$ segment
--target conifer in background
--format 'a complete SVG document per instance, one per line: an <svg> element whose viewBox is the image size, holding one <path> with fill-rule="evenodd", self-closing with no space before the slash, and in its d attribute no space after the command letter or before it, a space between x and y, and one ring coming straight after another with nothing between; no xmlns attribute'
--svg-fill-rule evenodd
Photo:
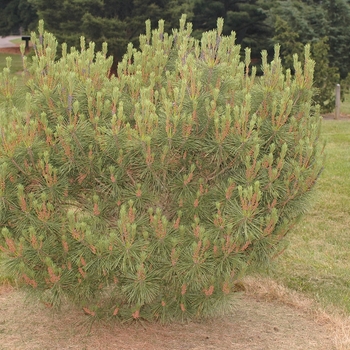
<svg viewBox="0 0 350 350"><path fill-rule="evenodd" d="M333 112L335 107L335 93L334 93L336 84L338 84L340 80L340 73L338 67L332 67L329 63L329 58L328 54L330 50L328 43L328 37L323 37L318 42L311 44L311 56L318 68L314 73L314 86L316 93L314 99L320 106L321 112ZM342 81L342 86L346 87L347 83L346 81ZM341 92L344 98L344 91Z"/></svg>
<svg viewBox="0 0 350 350"><path fill-rule="evenodd" d="M0 78L1 101L0 192L0 244L5 268L50 305L56 307L66 298L81 306L92 317L108 317L129 320L142 318L165 321L208 316L227 309L231 301L235 281L246 273L262 267L284 248L284 237L308 207L308 197L321 170L322 148L319 143L320 115L311 104L314 64L306 46L303 66L294 56L293 76L288 69L284 74L276 45L274 60L268 64L266 51L262 55L262 77L255 78L255 69L250 70L250 50L246 48L243 60L233 32L230 36L222 36L223 21L219 19L217 29L204 33L200 42L191 37L192 26L182 16L179 29L174 29L171 35L164 32L164 21L159 21L159 28L151 31L150 22L146 22L146 34L140 36L140 50L130 44L115 76L110 76L111 58L106 57L107 47L95 54L93 42L87 46L82 37L80 50L63 47L57 61L57 40L40 25L38 35L32 34L35 52L31 64L24 55L23 83L16 86L10 75L10 59Z"/></svg>

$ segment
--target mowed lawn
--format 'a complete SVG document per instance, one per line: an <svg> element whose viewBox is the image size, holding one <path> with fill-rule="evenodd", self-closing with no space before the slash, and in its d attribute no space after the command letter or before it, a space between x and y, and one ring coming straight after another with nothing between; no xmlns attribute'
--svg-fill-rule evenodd
<svg viewBox="0 0 350 350"><path fill-rule="evenodd" d="M322 138L326 141L324 170L317 184L313 197L313 205L310 211L289 235L290 244L286 252L275 261L271 273L273 278L292 289L303 292L319 301L323 306L340 309L350 315L350 119L336 120L323 120L322 131Z"/></svg>
<svg viewBox="0 0 350 350"><path fill-rule="evenodd" d="M0 71L1 73L6 66L6 59L7 57L11 57L11 71L12 73L16 73L22 71L23 68L22 63L22 56L18 54L0 53Z"/></svg>

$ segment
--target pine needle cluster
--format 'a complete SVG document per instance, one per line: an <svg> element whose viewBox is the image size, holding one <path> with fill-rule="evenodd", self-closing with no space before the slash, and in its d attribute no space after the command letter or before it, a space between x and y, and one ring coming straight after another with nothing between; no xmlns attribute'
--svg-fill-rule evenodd
<svg viewBox="0 0 350 350"><path fill-rule="evenodd" d="M11 62L1 75L0 88L2 96L0 162L0 247L6 268L49 305L56 307L66 298L81 306L92 317L106 316L123 320L148 319L164 321L208 316L229 306L236 280L248 270L263 266L284 248L284 237L308 207L308 196L322 168L322 148L318 141L320 125L318 109L312 106L313 62L306 46L303 68L295 56L293 73L283 70L277 45L273 62L268 63L266 52L262 54L262 76L258 77L250 64L250 50L246 49L243 61L233 32L230 36L222 36L223 21L219 18L217 29L204 34L200 42L191 36L192 27L183 16L178 29L165 34L163 20L153 31L147 21L145 35L140 35L140 50L130 45L114 76L109 73L113 58L106 57L107 47L96 54L93 43L86 44L82 37L80 49L63 47L57 60L57 40L40 25L38 34L32 33L35 53L31 61L23 54L24 71L21 84L14 84L9 73Z"/></svg>

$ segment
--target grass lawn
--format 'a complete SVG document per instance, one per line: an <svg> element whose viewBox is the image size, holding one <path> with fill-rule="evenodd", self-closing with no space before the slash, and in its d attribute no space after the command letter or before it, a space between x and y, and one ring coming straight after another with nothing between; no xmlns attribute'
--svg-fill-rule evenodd
<svg viewBox="0 0 350 350"><path fill-rule="evenodd" d="M272 271L273 278L291 288L305 293L321 302L323 306L335 306L350 315L350 176L350 120L323 120L322 136L326 141L326 156L325 167L315 191L313 207L307 215L289 236L290 245L287 251L278 258Z"/></svg>
<svg viewBox="0 0 350 350"><path fill-rule="evenodd" d="M22 71L22 59L21 55L15 54L4 53L0 53L0 71L1 73L6 66L6 59L7 57L11 57L12 60L11 65L11 71L12 73L16 73Z"/></svg>
<svg viewBox="0 0 350 350"><path fill-rule="evenodd" d="M341 114L345 114L349 115L350 113L350 95L348 92L345 96L345 100L341 102L340 108L340 112Z"/></svg>
<svg viewBox="0 0 350 350"><path fill-rule="evenodd" d="M19 45L24 42L21 38L19 38L11 40L12 43L16 45Z"/></svg>

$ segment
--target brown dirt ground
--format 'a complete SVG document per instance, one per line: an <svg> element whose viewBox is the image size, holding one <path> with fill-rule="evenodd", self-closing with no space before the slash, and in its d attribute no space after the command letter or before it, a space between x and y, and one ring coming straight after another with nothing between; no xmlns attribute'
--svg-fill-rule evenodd
<svg viewBox="0 0 350 350"><path fill-rule="evenodd" d="M246 350L317 350L350 349L350 343L346 334L350 334L350 329L342 323L343 333L337 335L335 322L327 314L316 311L311 301L287 293L272 281L257 282L249 279L244 284L245 292L240 293L233 312L226 316L200 322L190 322L167 325L148 323L130 325L93 323L90 333L85 323L87 317L80 310L66 307L58 314L52 314L51 310L38 303L26 302L24 294L20 291L8 286L0 286L0 350L57 349L146 350L219 350L225 349Z"/></svg>
<svg viewBox="0 0 350 350"><path fill-rule="evenodd" d="M20 50L19 46L15 46L17 47L1 48L0 49L0 53L16 54L20 54Z"/></svg>

